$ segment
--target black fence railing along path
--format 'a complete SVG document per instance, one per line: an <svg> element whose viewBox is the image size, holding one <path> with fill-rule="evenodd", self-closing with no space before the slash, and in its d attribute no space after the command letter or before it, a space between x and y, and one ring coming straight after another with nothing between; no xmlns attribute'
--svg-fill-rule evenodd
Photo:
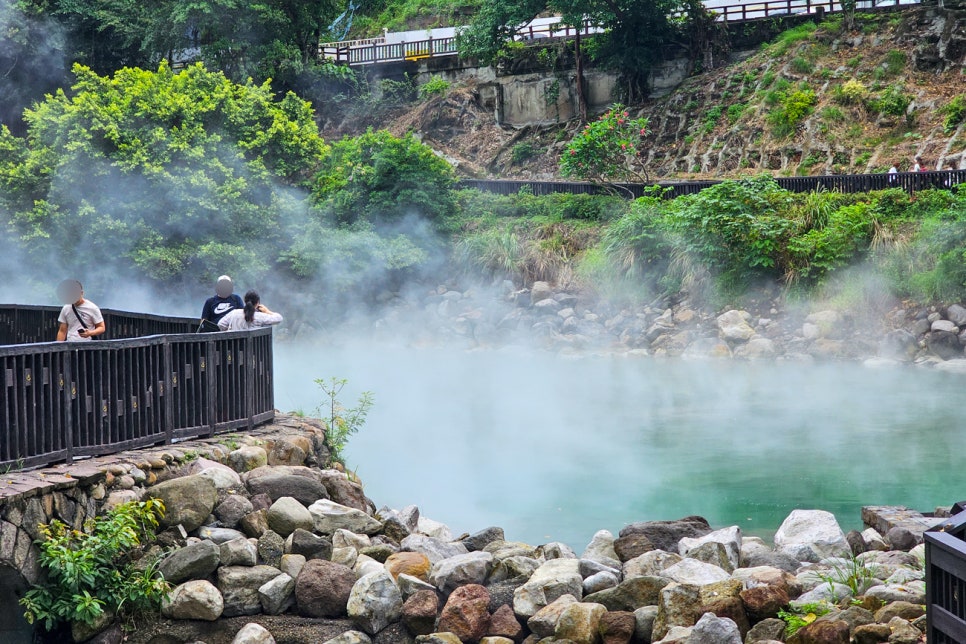
<svg viewBox="0 0 966 644"><path fill-rule="evenodd" d="M50 342L56 332L59 307L0 305L0 469L36 467L87 456L93 456L250 427L274 419L272 329L233 332L197 334L197 320L103 310L109 340L85 342Z"/></svg>
<svg viewBox="0 0 966 644"><path fill-rule="evenodd" d="M961 644L966 641L966 540L966 501L953 505L951 518L924 533L927 634L927 644Z"/></svg>
<svg viewBox="0 0 966 644"><path fill-rule="evenodd" d="M927 189L948 189L966 182L966 170L949 170L913 173L909 172L894 174L826 175L818 176L778 177L774 180L783 188L793 192L809 192L819 190L836 191L846 193L861 193L892 188L899 188L911 193ZM618 183L606 184L587 182L541 181L519 180L488 180L467 179L459 181L459 186L497 194L510 195L524 190L536 195L545 195L557 193L582 194L615 194L630 198L637 198L643 195L647 189L657 186L666 189L665 198L672 198L695 193L722 182L717 180L646 183Z"/></svg>

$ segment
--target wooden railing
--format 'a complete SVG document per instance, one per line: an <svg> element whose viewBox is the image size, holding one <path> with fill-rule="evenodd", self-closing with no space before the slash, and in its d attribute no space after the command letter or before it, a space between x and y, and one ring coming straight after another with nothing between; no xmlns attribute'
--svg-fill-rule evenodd
<svg viewBox="0 0 966 644"><path fill-rule="evenodd" d="M832 175L796 177L778 177L774 180L783 188L793 192L809 192L817 190L839 191L845 193L861 193L892 188L899 188L911 193L927 189L948 189L966 182L966 169L930 172L887 174ZM467 179L459 182L459 187L476 189L486 192L506 195L515 194L524 190L536 195L545 195L557 193L584 194L614 194L630 198L637 198L643 195L648 188L658 186L666 189L665 197L672 198L695 193L722 182L718 180L648 183L619 183L605 184L586 182L569 182L514 180L475 180Z"/></svg>
<svg viewBox="0 0 966 644"><path fill-rule="evenodd" d="M960 644L966 641L966 540L966 510L962 502L953 506L954 516L924 533L925 551L925 563L927 644Z"/></svg>
<svg viewBox="0 0 966 644"><path fill-rule="evenodd" d="M0 305L0 416L0 468L34 467L65 461L249 427L274 419L272 328L236 332L195 334L196 320L136 314L105 310L105 325L112 340L84 342L43 342L54 336L59 307Z"/></svg>
<svg viewBox="0 0 966 644"><path fill-rule="evenodd" d="M415 61L432 57L459 55L456 37L429 38L411 42L387 43L384 37L368 39L325 43L320 46L319 55L323 58L349 65L364 65L404 61ZM763 1L714 6L714 3L705 3L709 11L716 15L716 20L723 22L739 22L791 15L825 14L844 11L841 0L761 0ZM521 41L532 41L550 38L572 38L578 34L587 35L602 32L601 28L586 20L581 27L577 28L561 23L544 24L536 26L530 25L517 31L514 38ZM865 11L918 4L923 0L858 0L856 10Z"/></svg>

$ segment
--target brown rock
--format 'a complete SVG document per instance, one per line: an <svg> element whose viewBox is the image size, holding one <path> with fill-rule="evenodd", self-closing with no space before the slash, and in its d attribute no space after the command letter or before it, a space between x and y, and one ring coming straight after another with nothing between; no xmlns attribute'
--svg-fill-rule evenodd
<svg viewBox="0 0 966 644"><path fill-rule="evenodd" d="M875 616L875 621L881 623L887 623L894 617L898 616L910 622L925 614L925 606L904 601L896 601L888 604L876 611Z"/></svg>
<svg viewBox="0 0 966 644"><path fill-rule="evenodd" d="M600 618L599 629L602 640L602 644L628 644L635 633L636 621L634 613L623 611L615 611L607 613Z"/></svg>
<svg viewBox="0 0 966 644"><path fill-rule="evenodd" d="M788 605L789 598L785 590L779 586L759 586L741 591L740 598L743 603L749 619L754 622L777 616L778 611Z"/></svg>
<svg viewBox="0 0 966 644"><path fill-rule="evenodd" d="M434 632L438 605L438 598L435 592L430 590L418 590L407 599L402 608L401 619L407 630L415 636L426 635Z"/></svg>
<svg viewBox="0 0 966 644"><path fill-rule="evenodd" d="M615 550L622 562L626 561L651 550L658 549L670 552L677 552L679 539L686 537L698 537L703 536L711 532L711 527L704 518L697 516L689 516L679 520L671 521L654 521L633 523L622 529L614 545Z"/></svg>
<svg viewBox="0 0 966 644"><path fill-rule="evenodd" d="M385 567L395 580L399 574L407 574L428 582L431 563L426 555L418 552L397 552L390 555L385 561Z"/></svg>
<svg viewBox="0 0 966 644"><path fill-rule="evenodd" d="M349 568L341 564L321 559L314 559L306 562L299 573L295 585L295 597L300 615L311 617L341 617L347 615L346 607L352 588L356 581L356 574Z"/></svg>
<svg viewBox="0 0 966 644"><path fill-rule="evenodd" d="M794 640L801 644L849 644L850 640L850 636L848 624L844 621L836 620L825 621L819 620L807 625L799 630L794 636Z"/></svg>
<svg viewBox="0 0 966 644"><path fill-rule="evenodd" d="M705 604L702 609L702 612L709 612L720 618L728 618L735 622L743 639L744 639L751 627L744 605L741 599L737 597L721 597Z"/></svg>
<svg viewBox="0 0 966 644"><path fill-rule="evenodd" d="M342 505L367 512L368 506L362 486L349 480L346 475L336 470L324 470L319 472L319 476L331 500Z"/></svg>
<svg viewBox="0 0 966 644"><path fill-rule="evenodd" d="M871 624L859 626L853 631L853 640L855 644L880 644L888 641L891 634L891 630L887 624Z"/></svg>
<svg viewBox="0 0 966 644"><path fill-rule="evenodd" d="M492 613L490 620L490 624L486 634L489 636L500 637L505 637L519 642L523 633L523 628L517 619L510 604L503 604Z"/></svg>
<svg viewBox="0 0 966 644"><path fill-rule="evenodd" d="M457 588L451 593L441 612L437 630L441 632L450 632L455 634L464 642L476 642L486 634L489 626L490 616L487 608L490 600L489 593L483 586L476 584L469 584Z"/></svg>
<svg viewBox="0 0 966 644"><path fill-rule="evenodd" d="M259 538L269 529L268 522L268 509L261 509L249 513L242 517L238 522L238 528L249 537Z"/></svg>

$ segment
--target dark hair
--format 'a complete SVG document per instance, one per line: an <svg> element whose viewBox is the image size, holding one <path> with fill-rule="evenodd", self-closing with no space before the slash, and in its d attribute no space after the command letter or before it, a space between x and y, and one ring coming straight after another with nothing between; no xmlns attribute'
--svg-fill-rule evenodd
<svg viewBox="0 0 966 644"><path fill-rule="evenodd" d="M244 315L246 322L251 323L253 322L257 305L260 303L260 298L257 292L253 290L249 290L244 297Z"/></svg>

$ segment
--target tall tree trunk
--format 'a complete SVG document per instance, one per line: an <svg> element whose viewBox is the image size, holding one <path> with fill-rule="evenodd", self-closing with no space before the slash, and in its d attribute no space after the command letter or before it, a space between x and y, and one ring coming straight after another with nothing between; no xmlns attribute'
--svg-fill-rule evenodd
<svg viewBox="0 0 966 644"><path fill-rule="evenodd" d="M584 82L583 63L580 28L579 27L576 34L575 45L576 75L576 86L578 107L578 111L581 124L587 123L587 109L586 98L584 90Z"/></svg>

